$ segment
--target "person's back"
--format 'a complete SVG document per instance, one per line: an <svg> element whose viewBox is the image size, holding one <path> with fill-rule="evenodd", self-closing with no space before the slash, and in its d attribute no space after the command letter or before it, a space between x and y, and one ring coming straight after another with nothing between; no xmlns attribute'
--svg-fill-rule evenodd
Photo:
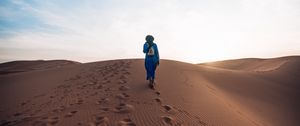
<svg viewBox="0 0 300 126"><path fill-rule="evenodd" d="M154 37L150 35L147 35L146 37L146 41L143 47L143 51L145 54L145 66L147 73L146 79L149 80L149 85L152 89L154 85L155 73L156 68L159 64L159 54L157 45L152 41L154 41Z"/></svg>

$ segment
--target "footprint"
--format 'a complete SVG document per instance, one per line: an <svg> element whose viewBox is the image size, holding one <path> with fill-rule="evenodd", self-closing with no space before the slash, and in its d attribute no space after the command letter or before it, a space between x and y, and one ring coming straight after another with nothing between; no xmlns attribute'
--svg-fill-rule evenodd
<svg viewBox="0 0 300 126"><path fill-rule="evenodd" d="M129 97L129 95L125 93L121 93L126 97Z"/></svg>
<svg viewBox="0 0 300 126"><path fill-rule="evenodd" d="M56 113L64 111L66 107L65 106L61 106L57 108L52 110L52 112Z"/></svg>
<svg viewBox="0 0 300 126"><path fill-rule="evenodd" d="M12 122L5 120L1 120L0 126L7 126L11 124Z"/></svg>
<svg viewBox="0 0 300 126"><path fill-rule="evenodd" d="M159 103L162 103L162 99L160 98L155 98L155 101Z"/></svg>
<svg viewBox="0 0 300 126"><path fill-rule="evenodd" d="M23 116L20 120L21 122L33 120L31 119L34 119L34 117L29 115L29 114L25 116Z"/></svg>
<svg viewBox="0 0 300 126"><path fill-rule="evenodd" d="M64 116L67 117L71 117L76 113L78 112L76 111L72 111L68 113Z"/></svg>
<svg viewBox="0 0 300 126"><path fill-rule="evenodd" d="M99 109L102 110L106 112L110 111L110 108L106 107L103 107Z"/></svg>
<svg viewBox="0 0 300 126"><path fill-rule="evenodd" d="M119 120L118 126L136 126L136 125L131 119L127 118L124 119L120 121Z"/></svg>
<svg viewBox="0 0 300 126"><path fill-rule="evenodd" d="M112 74L108 77L112 78L116 75Z"/></svg>
<svg viewBox="0 0 300 126"><path fill-rule="evenodd" d="M176 111L172 106L168 105L163 105L163 107L166 111L166 112L174 114L175 112L176 114Z"/></svg>
<svg viewBox="0 0 300 126"><path fill-rule="evenodd" d="M118 83L120 84L124 84L128 82L127 81L122 79L121 80L120 79Z"/></svg>
<svg viewBox="0 0 300 126"><path fill-rule="evenodd" d="M210 89L211 93L212 92L216 91L215 88L212 87L208 85L205 86Z"/></svg>
<svg viewBox="0 0 300 126"><path fill-rule="evenodd" d="M124 68L119 71L123 72L127 72L127 69L124 69Z"/></svg>
<svg viewBox="0 0 300 126"><path fill-rule="evenodd" d="M106 77L104 77L102 82L104 82L108 80L108 78Z"/></svg>
<svg viewBox="0 0 300 126"><path fill-rule="evenodd" d="M111 102L110 101L110 99L108 98L102 98L102 99L96 102L96 104L107 103Z"/></svg>
<svg viewBox="0 0 300 126"><path fill-rule="evenodd" d="M126 99L130 96L125 93L123 93L121 94L116 95L117 98L122 99Z"/></svg>
<svg viewBox="0 0 300 126"><path fill-rule="evenodd" d="M56 124L56 123L53 124L47 122L49 121L44 121L38 120L36 121L35 121L30 125L35 126L50 126ZM1 124L1 126L2 126L2 125Z"/></svg>
<svg viewBox="0 0 300 126"><path fill-rule="evenodd" d="M23 102L19 105L23 106L27 104L26 102Z"/></svg>
<svg viewBox="0 0 300 126"><path fill-rule="evenodd" d="M95 93L90 94L90 96L94 96L98 94L98 92L93 92Z"/></svg>
<svg viewBox="0 0 300 126"><path fill-rule="evenodd" d="M51 117L53 118L48 118L47 122L47 126L50 125L54 125L58 123L59 122L59 118L57 117Z"/></svg>
<svg viewBox="0 0 300 126"><path fill-rule="evenodd" d="M107 92L111 91L111 88L107 88L103 91Z"/></svg>
<svg viewBox="0 0 300 126"><path fill-rule="evenodd" d="M83 100L82 99L78 99L76 103L77 104L79 105L83 103Z"/></svg>
<svg viewBox="0 0 300 126"><path fill-rule="evenodd" d="M168 105L164 105L163 107L168 111L169 111L173 108L172 107Z"/></svg>
<svg viewBox="0 0 300 126"><path fill-rule="evenodd" d="M199 120L198 119L199 124L206 126L208 124L204 122L205 121Z"/></svg>
<svg viewBox="0 0 300 126"><path fill-rule="evenodd" d="M90 126L108 126L109 120L109 118L104 116L99 116L101 117L96 117L94 122L92 122L91 121Z"/></svg>
<svg viewBox="0 0 300 126"><path fill-rule="evenodd" d="M157 91L156 90L155 94L160 95L161 93Z"/></svg>
<svg viewBox="0 0 300 126"><path fill-rule="evenodd" d="M125 91L131 89L127 86L122 86L118 88L120 89L118 90Z"/></svg>
<svg viewBox="0 0 300 126"><path fill-rule="evenodd" d="M106 84L112 82L109 80L104 80L103 79L102 84Z"/></svg>
<svg viewBox="0 0 300 126"><path fill-rule="evenodd" d="M164 123L167 125L175 125L175 119L169 116L163 116L161 117L163 122Z"/></svg>
<svg viewBox="0 0 300 126"><path fill-rule="evenodd" d="M88 85L95 85L97 83L95 81L91 81L86 84Z"/></svg>
<svg viewBox="0 0 300 126"><path fill-rule="evenodd" d="M88 86L86 85L82 85L82 89Z"/></svg>
<svg viewBox="0 0 300 126"><path fill-rule="evenodd" d="M59 100L62 100L66 97L63 96L59 98L61 99Z"/></svg>
<svg viewBox="0 0 300 126"><path fill-rule="evenodd" d="M67 108L63 105L58 108L62 111L66 109Z"/></svg>
<svg viewBox="0 0 300 126"><path fill-rule="evenodd" d="M202 125L206 125L204 126L209 125L207 123L202 120L199 116L195 116L195 118L199 121L197 122L201 124Z"/></svg>
<svg viewBox="0 0 300 126"><path fill-rule="evenodd" d="M119 113L129 113L133 111L135 110L133 109L135 109L133 105L122 103L120 103L119 106L115 107L114 112Z"/></svg>
<svg viewBox="0 0 300 126"><path fill-rule="evenodd" d="M131 73L127 71L122 74L128 75Z"/></svg>
<svg viewBox="0 0 300 126"><path fill-rule="evenodd" d="M18 116L22 115L22 113L18 113L20 112L16 113L12 116Z"/></svg>
<svg viewBox="0 0 300 126"><path fill-rule="evenodd" d="M95 88L97 89L101 89L105 86L103 85L99 85Z"/></svg>
<svg viewBox="0 0 300 126"><path fill-rule="evenodd" d="M123 75L119 78L122 79L126 79L129 78L125 75Z"/></svg>
<svg viewBox="0 0 300 126"><path fill-rule="evenodd" d="M35 96L33 97L35 98L43 97L47 94L40 94Z"/></svg>
<svg viewBox="0 0 300 126"><path fill-rule="evenodd" d="M36 114L42 111L41 109L38 109L33 112Z"/></svg>
<svg viewBox="0 0 300 126"><path fill-rule="evenodd" d="M114 74L115 75L119 74L119 71L115 71Z"/></svg>
<svg viewBox="0 0 300 126"><path fill-rule="evenodd" d="M19 105L23 106L31 102L31 100L26 100L28 101L24 101ZM43 94L43 96L44 96L44 95Z"/></svg>

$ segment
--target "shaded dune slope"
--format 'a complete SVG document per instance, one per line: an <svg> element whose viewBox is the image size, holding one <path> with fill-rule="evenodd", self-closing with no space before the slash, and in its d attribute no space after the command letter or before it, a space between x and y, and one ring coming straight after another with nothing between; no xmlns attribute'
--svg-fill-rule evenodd
<svg viewBox="0 0 300 126"><path fill-rule="evenodd" d="M266 122L265 125L298 125L299 123L298 119L300 116L300 109L296 106L300 106L299 98L300 96L300 57L296 56L290 56L288 57L284 57L269 59L246 59L230 60L210 63L200 64L201 67L205 67L210 71L202 75L214 85L222 92L235 101L241 106L249 111L250 115L263 118ZM220 74L221 70L225 73Z"/></svg>
<svg viewBox="0 0 300 126"><path fill-rule="evenodd" d="M131 125L144 125L148 126L157 125L185 125L189 126L214 125L223 125L227 126L238 125L248 126L267 125L289 125L293 126L298 124L299 110L297 106L300 105L297 99L299 96L299 79L293 76L299 72L296 70L300 64L298 60L285 63L286 68L295 67L289 70L285 69L279 72L278 69L266 72L254 72L248 70L242 70L224 69L225 67L218 66L218 67L207 64L197 65L174 61L166 60L162 60L160 65L157 71L156 90L149 89L145 80L145 73L143 60L137 59L133 60L117 60L79 64L72 64L46 69L32 70L10 74L0 74L0 96L3 102L0 105L0 124L5 125L110 125L130 126Z"/></svg>

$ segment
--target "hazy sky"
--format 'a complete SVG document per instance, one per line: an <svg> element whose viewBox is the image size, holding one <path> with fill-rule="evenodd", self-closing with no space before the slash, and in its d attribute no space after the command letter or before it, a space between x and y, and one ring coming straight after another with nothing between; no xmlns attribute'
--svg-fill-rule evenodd
<svg viewBox="0 0 300 126"><path fill-rule="evenodd" d="M66 59L86 62L120 58L143 58L142 47L145 41L144 39L147 34L151 34L155 37L155 41L158 45L161 58L178 60L182 61L195 63L216 60L250 57L273 57L289 55L300 55L300 0L0 0L0 62L15 60L34 59Z"/></svg>

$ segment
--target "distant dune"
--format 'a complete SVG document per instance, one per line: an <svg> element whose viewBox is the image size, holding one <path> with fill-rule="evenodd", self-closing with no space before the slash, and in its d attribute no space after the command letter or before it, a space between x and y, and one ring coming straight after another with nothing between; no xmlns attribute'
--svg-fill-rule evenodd
<svg viewBox="0 0 300 126"><path fill-rule="evenodd" d="M283 57L267 59L251 58L239 59L231 60L219 61L215 62L205 63L199 64L202 65L207 65L221 68L228 69L236 70L253 71L259 71L263 72L266 71L272 71L278 69L287 64L292 64L294 65L290 66L292 69L297 65L299 64L299 60L300 60L299 56L290 56L288 57ZM286 69L285 67L284 69Z"/></svg>
<svg viewBox="0 0 300 126"><path fill-rule="evenodd" d="M47 61L18 61L0 64L0 125L32 126L48 125L71 126L135 126L163 126L167 125L180 126L217 126L221 125L228 126L296 126L300 125L300 77L300 57L296 56L267 59L240 59L198 64L192 64L168 60L162 60L157 71L156 89L152 90L148 88L145 76L144 61L140 59L133 59L115 60L87 63L81 63L63 60Z"/></svg>
<svg viewBox="0 0 300 126"><path fill-rule="evenodd" d="M66 60L36 60L34 61L16 61L8 62L0 64L0 74L6 74L10 73L23 72L35 70L42 70L51 68L60 67L72 64L79 64L79 62L70 61Z"/></svg>

